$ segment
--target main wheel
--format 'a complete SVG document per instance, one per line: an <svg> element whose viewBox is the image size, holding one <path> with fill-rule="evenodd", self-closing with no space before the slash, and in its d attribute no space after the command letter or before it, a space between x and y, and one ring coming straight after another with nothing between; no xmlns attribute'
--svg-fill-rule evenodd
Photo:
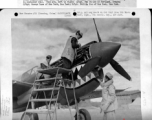
<svg viewBox="0 0 152 120"><path fill-rule="evenodd" d="M31 120L39 120L38 114L37 113L33 113L32 115L31 113Z"/></svg>
<svg viewBox="0 0 152 120"><path fill-rule="evenodd" d="M87 120L91 120L91 117L89 112L85 109L80 109L79 112L79 120ZM75 116L75 120L78 120L77 117L77 113Z"/></svg>
<svg viewBox="0 0 152 120"><path fill-rule="evenodd" d="M36 113L26 113L25 115L25 111L22 115L21 120L39 120L38 114Z"/></svg>

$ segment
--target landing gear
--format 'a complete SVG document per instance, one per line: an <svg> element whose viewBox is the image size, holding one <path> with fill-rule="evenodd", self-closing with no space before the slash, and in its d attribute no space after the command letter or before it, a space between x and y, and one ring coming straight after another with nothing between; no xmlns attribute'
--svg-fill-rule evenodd
<svg viewBox="0 0 152 120"><path fill-rule="evenodd" d="M75 120L91 120L91 117L89 112L85 109L80 109L79 112L79 119L77 119L77 113L75 116Z"/></svg>
<svg viewBox="0 0 152 120"><path fill-rule="evenodd" d="M39 120L38 114L36 113L28 113L24 114L26 113L24 112L21 118L21 120Z"/></svg>

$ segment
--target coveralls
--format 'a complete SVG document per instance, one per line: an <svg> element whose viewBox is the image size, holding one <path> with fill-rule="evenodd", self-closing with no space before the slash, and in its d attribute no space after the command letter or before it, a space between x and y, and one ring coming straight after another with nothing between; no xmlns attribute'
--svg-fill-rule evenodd
<svg viewBox="0 0 152 120"><path fill-rule="evenodd" d="M115 92L115 88L113 84L113 80L109 80L111 81L107 81L106 83L101 83L101 87L103 88L102 91L102 95L101 108L104 113L104 115L103 120L116 120L115 110L118 108L116 95Z"/></svg>
<svg viewBox="0 0 152 120"><path fill-rule="evenodd" d="M72 65L75 55L75 49L80 47L78 43L78 39L75 37L74 36L70 36L69 39L68 39L62 54L61 57L63 61L63 66L61 67L65 68L70 69Z"/></svg>

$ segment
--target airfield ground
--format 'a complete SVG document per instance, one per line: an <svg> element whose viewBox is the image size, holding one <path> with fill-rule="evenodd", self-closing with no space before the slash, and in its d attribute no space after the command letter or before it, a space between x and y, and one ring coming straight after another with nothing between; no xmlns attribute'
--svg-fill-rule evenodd
<svg viewBox="0 0 152 120"><path fill-rule="evenodd" d="M141 109L140 105L124 105L126 106L121 106L116 112L116 114L117 120L142 120L141 113ZM92 107L83 107L88 110L91 115L92 120L103 120L103 112L101 115L100 110L98 107L94 107L90 106ZM58 114L58 120L71 120L70 113L68 109L59 109L57 110ZM14 113L13 116L13 120L20 120L22 113ZM46 115L40 114L39 115L39 120L46 120ZM73 116L75 115L75 111L73 108L72 111ZM48 118L47 120L49 120Z"/></svg>

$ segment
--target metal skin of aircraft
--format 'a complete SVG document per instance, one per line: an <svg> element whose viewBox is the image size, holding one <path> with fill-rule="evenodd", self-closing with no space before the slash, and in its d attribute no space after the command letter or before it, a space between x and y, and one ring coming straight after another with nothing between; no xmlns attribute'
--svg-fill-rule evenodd
<svg viewBox="0 0 152 120"><path fill-rule="evenodd" d="M75 87L75 91L77 102L80 102L81 98L95 90L100 84L97 79L94 73L93 72L94 68L98 67L103 68L108 64L110 63L113 68L121 75L126 78L126 79L131 80L131 78L123 68L113 59L116 54L122 45L118 43L106 42L102 42L97 29L96 24L95 25L99 42L93 41L81 47L76 50L77 55L76 56L73 63L72 69L74 76L74 84L71 82L67 82L65 85L67 93L68 98L70 105L74 105L75 104L73 92L73 86ZM38 67L34 67L28 71L22 74L22 75L19 81L17 80L13 80L13 112L22 112L26 110L26 108L28 101L29 100L35 78L37 73ZM59 93L59 97L57 101L62 105L67 105L66 97L64 91L64 87L63 89L62 85ZM50 65L52 67L60 67L62 63L62 62L61 58ZM38 103L34 105L36 108L46 105L43 103ZM85 116L89 116L88 111L87 113L84 109L83 113L81 110L80 113L81 113ZM47 97L51 96L51 91L47 91L46 93ZM46 69L46 72L49 72L53 74L52 70ZM33 117L33 120L38 120L38 117ZM85 117L85 120L91 120L91 118ZM43 72L38 74L39 77L42 76ZM40 94L39 98L43 98L45 96L41 95ZM124 90L116 90L116 92L119 92Z"/></svg>

